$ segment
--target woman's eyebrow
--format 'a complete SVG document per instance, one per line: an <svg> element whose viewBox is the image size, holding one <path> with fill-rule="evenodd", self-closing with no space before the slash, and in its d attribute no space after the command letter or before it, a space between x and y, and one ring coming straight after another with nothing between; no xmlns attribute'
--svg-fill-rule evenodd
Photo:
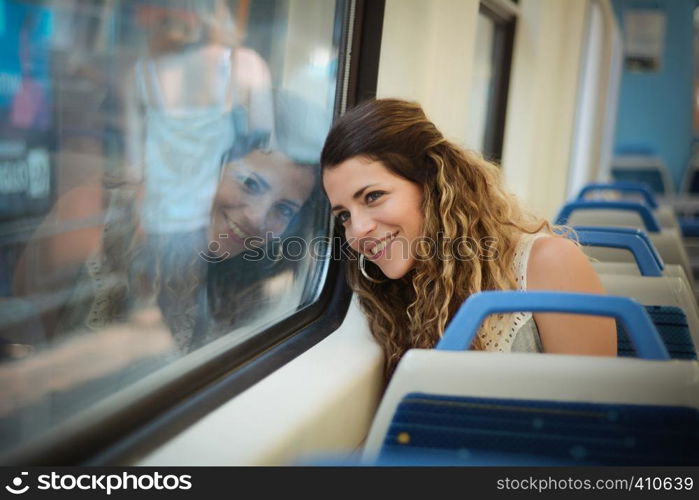
<svg viewBox="0 0 699 500"><path fill-rule="evenodd" d="M250 176L254 177L261 185L264 189L266 191L270 190L270 185L268 181L262 176L257 173L253 172L250 172Z"/></svg>
<svg viewBox="0 0 699 500"><path fill-rule="evenodd" d="M363 192L367 189L377 184L375 182L374 184L370 184L363 187L353 194L352 199L357 199L362 196ZM335 211L344 208L343 206L338 204L338 205L333 206L331 210L334 212Z"/></svg>
<svg viewBox="0 0 699 500"><path fill-rule="evenodd" d="M299 202L285 198L286 199L282 199L281 202L291 205L298 210L300 210L301 206L301 205Z"/></svg>

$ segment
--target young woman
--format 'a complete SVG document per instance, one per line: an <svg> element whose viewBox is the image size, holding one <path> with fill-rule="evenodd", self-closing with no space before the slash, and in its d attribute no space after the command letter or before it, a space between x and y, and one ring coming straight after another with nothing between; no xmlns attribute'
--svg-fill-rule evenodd
<svg viewBox="0 0 699 500"><path fill-rule="evenodd" d="M545 290L604 293L598 277L577 244L553 233L551 224L524 211L515 198L502 188L498 168L473 151L466 151L446 140L417 104L393 99L367 101L347 113L332 127L322 151L321 162L324 188L335 216L358 260L349 267L349 280L369 318L372 333L385 350L387 375L391 373L403 353L410 348L431 348L437 343L454 313L471 294L486 290ZM570 315L517 313L492 317L485 321L472 348L493 351L527 351L614 356L616 352L616 334L613 319Z"/></svg>

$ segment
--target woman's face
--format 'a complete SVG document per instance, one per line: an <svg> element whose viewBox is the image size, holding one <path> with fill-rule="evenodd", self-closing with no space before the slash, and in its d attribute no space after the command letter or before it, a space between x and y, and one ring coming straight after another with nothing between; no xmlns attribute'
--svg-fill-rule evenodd
<svg viewBox="0 0 699 500"><path fill-rule="evenodd" d="M229 258L239 254L246 249L246 239L248 249L259 247L260 241L281 235L311 193L314 182L311 168L295 164L279 153L266 153L255 151L246 157L224 165L220 182L214 199L212 211L212 221L209 231L210 242L209 250L214 252L221 258Z"/></svg>
<svg viewBox="0 0 699 500"><path fill-rule="evenodd" d="M353 249L365 255L366 260L375 263L388 278L399 279L409 272L415 265L415 249L418 238L422 236L424 217L422 206L423 192L420 186L391 172L382 163L361 157L354 157L324 171L323 182L332 207L333 213L344 227L348 242Z"/></svg>
<svg viewBox="0 0 699 500"><path fill-rule="evenodd" d="M199 13L190 9L172 6L168 7L144 6L138 10L141 21L150 31L149 47L154 54L180 49L185 44L198 42L203 37L203 24Z"/></svg>

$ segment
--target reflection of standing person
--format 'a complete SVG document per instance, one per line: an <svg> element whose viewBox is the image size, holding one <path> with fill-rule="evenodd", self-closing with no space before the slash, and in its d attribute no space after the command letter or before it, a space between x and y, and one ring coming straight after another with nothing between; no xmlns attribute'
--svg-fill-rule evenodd
<svg viewBox="0 0 699 500"><path fill-rule="evenodd" d="M137 62L129 79L126 95L127 165L123 176L127 184L136 185L140 194L139 229L145 239L143 247L146 286L158 292L158 304L177 314L166 317L180 346L188 345L194 328L192 310L195 306L195 278L203 271L193 268L193 263L202 247L218 178L221 156L232 147L241 156L253 148L266 147L274 127L269 70L258 53L235 44L232 17L221 0L192 1L178 0L164 8L150 7L143 16L153 24L150 42L151 55Z"/></svg>
<svg viewBox="0 0 699 500"><path fill-rule="evenodd" d="M146 233L160 235L191 231L205 227L209 218L208 211L216 186L219 163L222 154L235 140L246 142L253 132L263 139L271 134L273 118L269 71L263 60L251 49L227 45L214 38L213 26L206 22L215 15L231 18L225 11L220 12L220 2L179 2L181 7L156 10L158 22L150 44L161 52L136 63L127 93L127 162L126 181L143 184L141 226Z"/></svg>

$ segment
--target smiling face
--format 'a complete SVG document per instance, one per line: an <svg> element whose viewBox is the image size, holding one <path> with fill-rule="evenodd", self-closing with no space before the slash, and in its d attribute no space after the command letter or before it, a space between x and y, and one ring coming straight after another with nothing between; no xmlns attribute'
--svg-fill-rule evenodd
<svg viewBox="0 0 699 500"><path fill-rule="evenodd" d="M210 249L215 250L217 254L232 257L242 252L245 248L245 239L254 238L266 240L268 236L276 237L282 234L311 193L315 181L311 167L297 165L279 153L266 153L255 151L243 159L230 162L223 167L221 179L214 199L212 211L212 222L209 229Z"/></svg>
<svg viewBox="0 0 699 500"><path fill-rule="evenodd" d="M415 245L422 232L424 217L422 206L423 192L420 186L388 170L382 163L361 157L353 157L335 166L326 168L323 174L324 187L333 208L333 213L345 229L345 235L351 247L379 267L385 276L391 279L399 279L409 272L415 265Z"/></svg>

